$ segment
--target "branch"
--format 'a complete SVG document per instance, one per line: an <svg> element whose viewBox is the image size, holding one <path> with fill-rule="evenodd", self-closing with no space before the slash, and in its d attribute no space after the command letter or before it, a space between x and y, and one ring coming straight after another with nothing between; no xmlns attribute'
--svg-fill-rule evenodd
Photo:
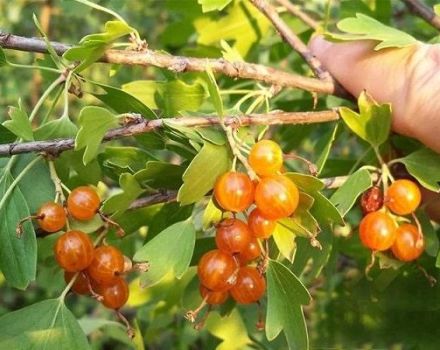
<svg viewBox="0 0 440 350"><path fill-rule="evenodd" d="M176 73L189 71L196 72L204 72L209 66L213 72L223 74L232 78L250 79L263 82L271 85L275 85L284 87L297 88L318 93L339 95L340 91L338 91L332 81L322 81L258 64L249 63L238 61L231 62L222 58L218 59L197 58L192 57L175 56L165 53L148 49L142 52L129 50L107 50L104 55L99 61L106 63L129 65L152 66L164 68ZM30 52L34 52L47 53L47 48L45 42L38 38L33 38L23 37L7 33L0 32L0 47L4 48ZM61 43L52 42L55 52L60 56L72 46Z"/></svg>
<svg viewBox="0 0 440 350"><path fill-rule="evenodd" d="M206 127L220 125L222 121L216 116L198 117L171 118L150 120L144 119L140 114L127 114L127 119L132 121L131 124L108 131L103 138L103 142L126 137L152 132L161 129L165 126ZM223 119L225 125L270 125L318 123L339 120L338 110L334 110L312 112L275 112L263 114L253 114L241 116L228 116ZM25 153L36 152L44 152L52 154L57 154L66 150L74 148L75 143L75 139L72 138L68 139L62 139L16 143L4 144L0 145L0 156L8 156Z"/></svg>
<svg viewBox="0 0 440 350"><path fill-rule="evenodd" d="M270 20L281 36L295 51L297 51L310 67L317 77L322 80L330 80L332 79L329 72L323 67L321 63L310 51L302 41L290 28L282 19L279 15L276 9L265 0L250 0L252 4Z"/></svg>
<svg viewBox="0 0 440 350"><path fill-rule="evenodd" d="M440 16L436 15L432 8L424 4L422 1L418 0L402 0L410 11L414 14L418 16L423 19L430 24L435 28L440 31Z"/></svg>
<svg viewBox="0 0 440 350"><path fill-rule="evenodd" d="M153 205L163 203L168 203L173 202L176 200L177 196L177 191L165 190L143 197L139 198L132 202L128 210L132 210L150 206Z"/></svg>
<svg viewBox="0 0 440 350"><path fill-rule="evenodd" d="M304 23L313 29L318 29L319 25L319 23L308 15L308 14L303 11L302 11L300 7L293 4L288 0L275 0L288 11L296 17L298 18Z"/></svg>
<svg viewBox="0 0 440 350"><path fill-rule="evenodd" d="M334 94L347 99L353 99L352 95L345 90L331 75L323 66L320 61L316 58L302 41L289 27L278 14L277 10L265 0L249 0L252 4L270 20L279 33L283 40L287 42L295 51L297 51L309 66L317 77L322 81L330 82L334 88L335 92Z"/></svg>

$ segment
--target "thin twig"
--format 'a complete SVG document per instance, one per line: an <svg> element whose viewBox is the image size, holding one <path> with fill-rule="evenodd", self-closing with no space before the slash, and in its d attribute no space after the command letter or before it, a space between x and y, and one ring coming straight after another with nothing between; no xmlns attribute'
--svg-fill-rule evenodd
<svg viewBox="0 0 440 350"><path fill-rule="evenodd" d="M422 1L418 0L402 0L410 11L414 14L418 16L423 19L430 24L435 28L440 31L440 16L436 15L432 8L423 3Z"/></svg>
<svg viewBox="0 0 440 350"><path fill-rule="evenodd" d="M288 0L275 0L288 11L296 17L298 18L304 23L310 27L316 30L319 26L319 23L302 10L299 6L293 4Z"/></svg>
<svg viewBox="0 0 440 350"><path fill-rule="evenodd" d="M326 94L338 94L342 91L337 90L334 84L331 80L326 81L302 76L298 74L287 72L277 69L259 64L255 64L238 61L231 62L222 58L218 59L198 58L194 57L174 56L164 52L147 49L141 52L130 50L107 50L99 61L106 63L129 65L152 66L166 69L176 73L191 71L192 72L204 72L208 67L215 73L220 73L233 78L249 79L264 82L270 85L302 89L308 91ZM0 47L7 49L11 49L30 52L34 52L47 53L47 47L44 41L38 38L32 38L19 36L8 33L0 32ZM51 43L56 53L61 56L65 52L73 46L51 41Z"/></svg>
<svg viewBox="0 0 440 350"><path fill-rule="evenodd" d="M127 114L140 121L135 123L108 131L103 138L103 142L126 137L157 131L165 126L206 127L220 125L222 121L217 116L197 117L174 118L147 120L136 114ZM318 123L339 120L339 115L337 110L328 110L316 112L278 112L262 114L252 114L239 117L241 125L270 125ZM38 141L4 144L0 145L0 155L6 156L34 152L44 152L52 154L57 154L75 147L75 140L72 138L69 139L62 139ZM229 116L224 118L224 122L227 126L235 124L237 120L236 116Z"/></svg>
<svg viewBox="0 0 440 350"><path fill-rule="evenodd" d="M345 90L323 66L321 62L314 56L305 44L291 29L283 20L279 15L276 9L265 0L250 0L250 2L270 20L285 42L286 41L300 55L309 66L317 77L322 81L329 81L334 87L336 95L349 99L353 99L352 95Z"/></svg>

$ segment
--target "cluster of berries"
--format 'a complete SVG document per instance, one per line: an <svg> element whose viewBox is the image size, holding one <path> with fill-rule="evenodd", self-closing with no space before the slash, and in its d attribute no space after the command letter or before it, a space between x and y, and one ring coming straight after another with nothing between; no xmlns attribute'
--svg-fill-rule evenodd
<svg viewBox="0 0 440 350"><path fill-rule="evenodd" d="M200 292L205 303L212 305L222 304L228 299L229 295L239 304L247 304L258 302L265 293L266 285L264 274L268 256L267 248L263 248L261 240L267 240L272 234L275 229L277 220L291 216L297 208L299 200L299 192L297 187L287 176L280 174L283 163L283 154L279 144L269 140L261 140L251 148L248 159L249 164L258 177L252 180L246 173L231 171L224 174L218 178L214 187L214 197L216 204L226 212L231 212L234 217L222 220L216 227L215 241L218 249L209 251L202 256L198 265L198 274L200 282ZM235 216L241 212L247 219L247 223ZM261 258L259 265L252 264L257 258ZM246 211L252 206L250 213Z"/></svg>
<svg viewBox="0 0 440 350"><path fill-rule="evenodd" d="M73 278L75 278L71 288L75 293L83 295L90 295L100 301L108 308L117 310L125 304L129 295L129 291L127 283L121 276L131 269L131 260L126 257L116 247L103 245L96 247L88 234L78 230L67 229L56 241L54 248L55 259L63 270L66 283L70 283ZM54 202L48 202L42 205L35 216L30 217L37 221L39 227L47 233L53 233L63 230L68 224L68 216L80 221L90 221L99 211L101 203L98 193L91 187L85 185L72 190L67 199L66 208L61 204ZM21 222L17 230L19 234L22 230Z"/></svg>
<svg viewBox="0 0 440 350"><path fill-rule="evenodd" d="M398 260L407 262L415 260L424 252L424 237L417 219L414 214L415 210L419 207L421 200L421 192L417 185L412 181L405 179L400 179L393 182L386 191L384 197L379 187L373 187L362 195L361 202L361 206L365 215L360 223L359 229L360 239L365 246L374 251L384 251L391 249L392 253ZM416 225L408 223L408 219L401 217L412 213Z"/></svg>

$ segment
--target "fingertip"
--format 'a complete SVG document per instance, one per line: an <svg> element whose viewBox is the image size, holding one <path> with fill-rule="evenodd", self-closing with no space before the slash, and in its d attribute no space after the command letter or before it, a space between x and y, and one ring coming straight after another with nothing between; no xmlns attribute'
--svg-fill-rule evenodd
<svg viewBox="0 0 440 350"><path fill-rule="evenodd" d="M312 54L319 58L325 57L325 52L329 49L332 44L324 39L322 35L315 35L310 41L308 45L310 50Z"/></svg>

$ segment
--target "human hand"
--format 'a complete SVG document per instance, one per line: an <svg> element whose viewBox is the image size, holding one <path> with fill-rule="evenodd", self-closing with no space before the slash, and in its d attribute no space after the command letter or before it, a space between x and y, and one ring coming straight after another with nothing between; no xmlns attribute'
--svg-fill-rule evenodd
<svg viewBox="0 0 440 350"><path fill-rule="evenodd" d="M388 102L392 104L393 114L393 120L392 129L398 133L415 138L434 150L440 153L440 45L432 45L420 43L409 47L398 49L372 50L375 44L371 41L363 41L340 43L331 43L325 40L320 36L313 38L309 46L311 51L346 89L357 97L364 89L378 101L384 103Z"/></svg>

